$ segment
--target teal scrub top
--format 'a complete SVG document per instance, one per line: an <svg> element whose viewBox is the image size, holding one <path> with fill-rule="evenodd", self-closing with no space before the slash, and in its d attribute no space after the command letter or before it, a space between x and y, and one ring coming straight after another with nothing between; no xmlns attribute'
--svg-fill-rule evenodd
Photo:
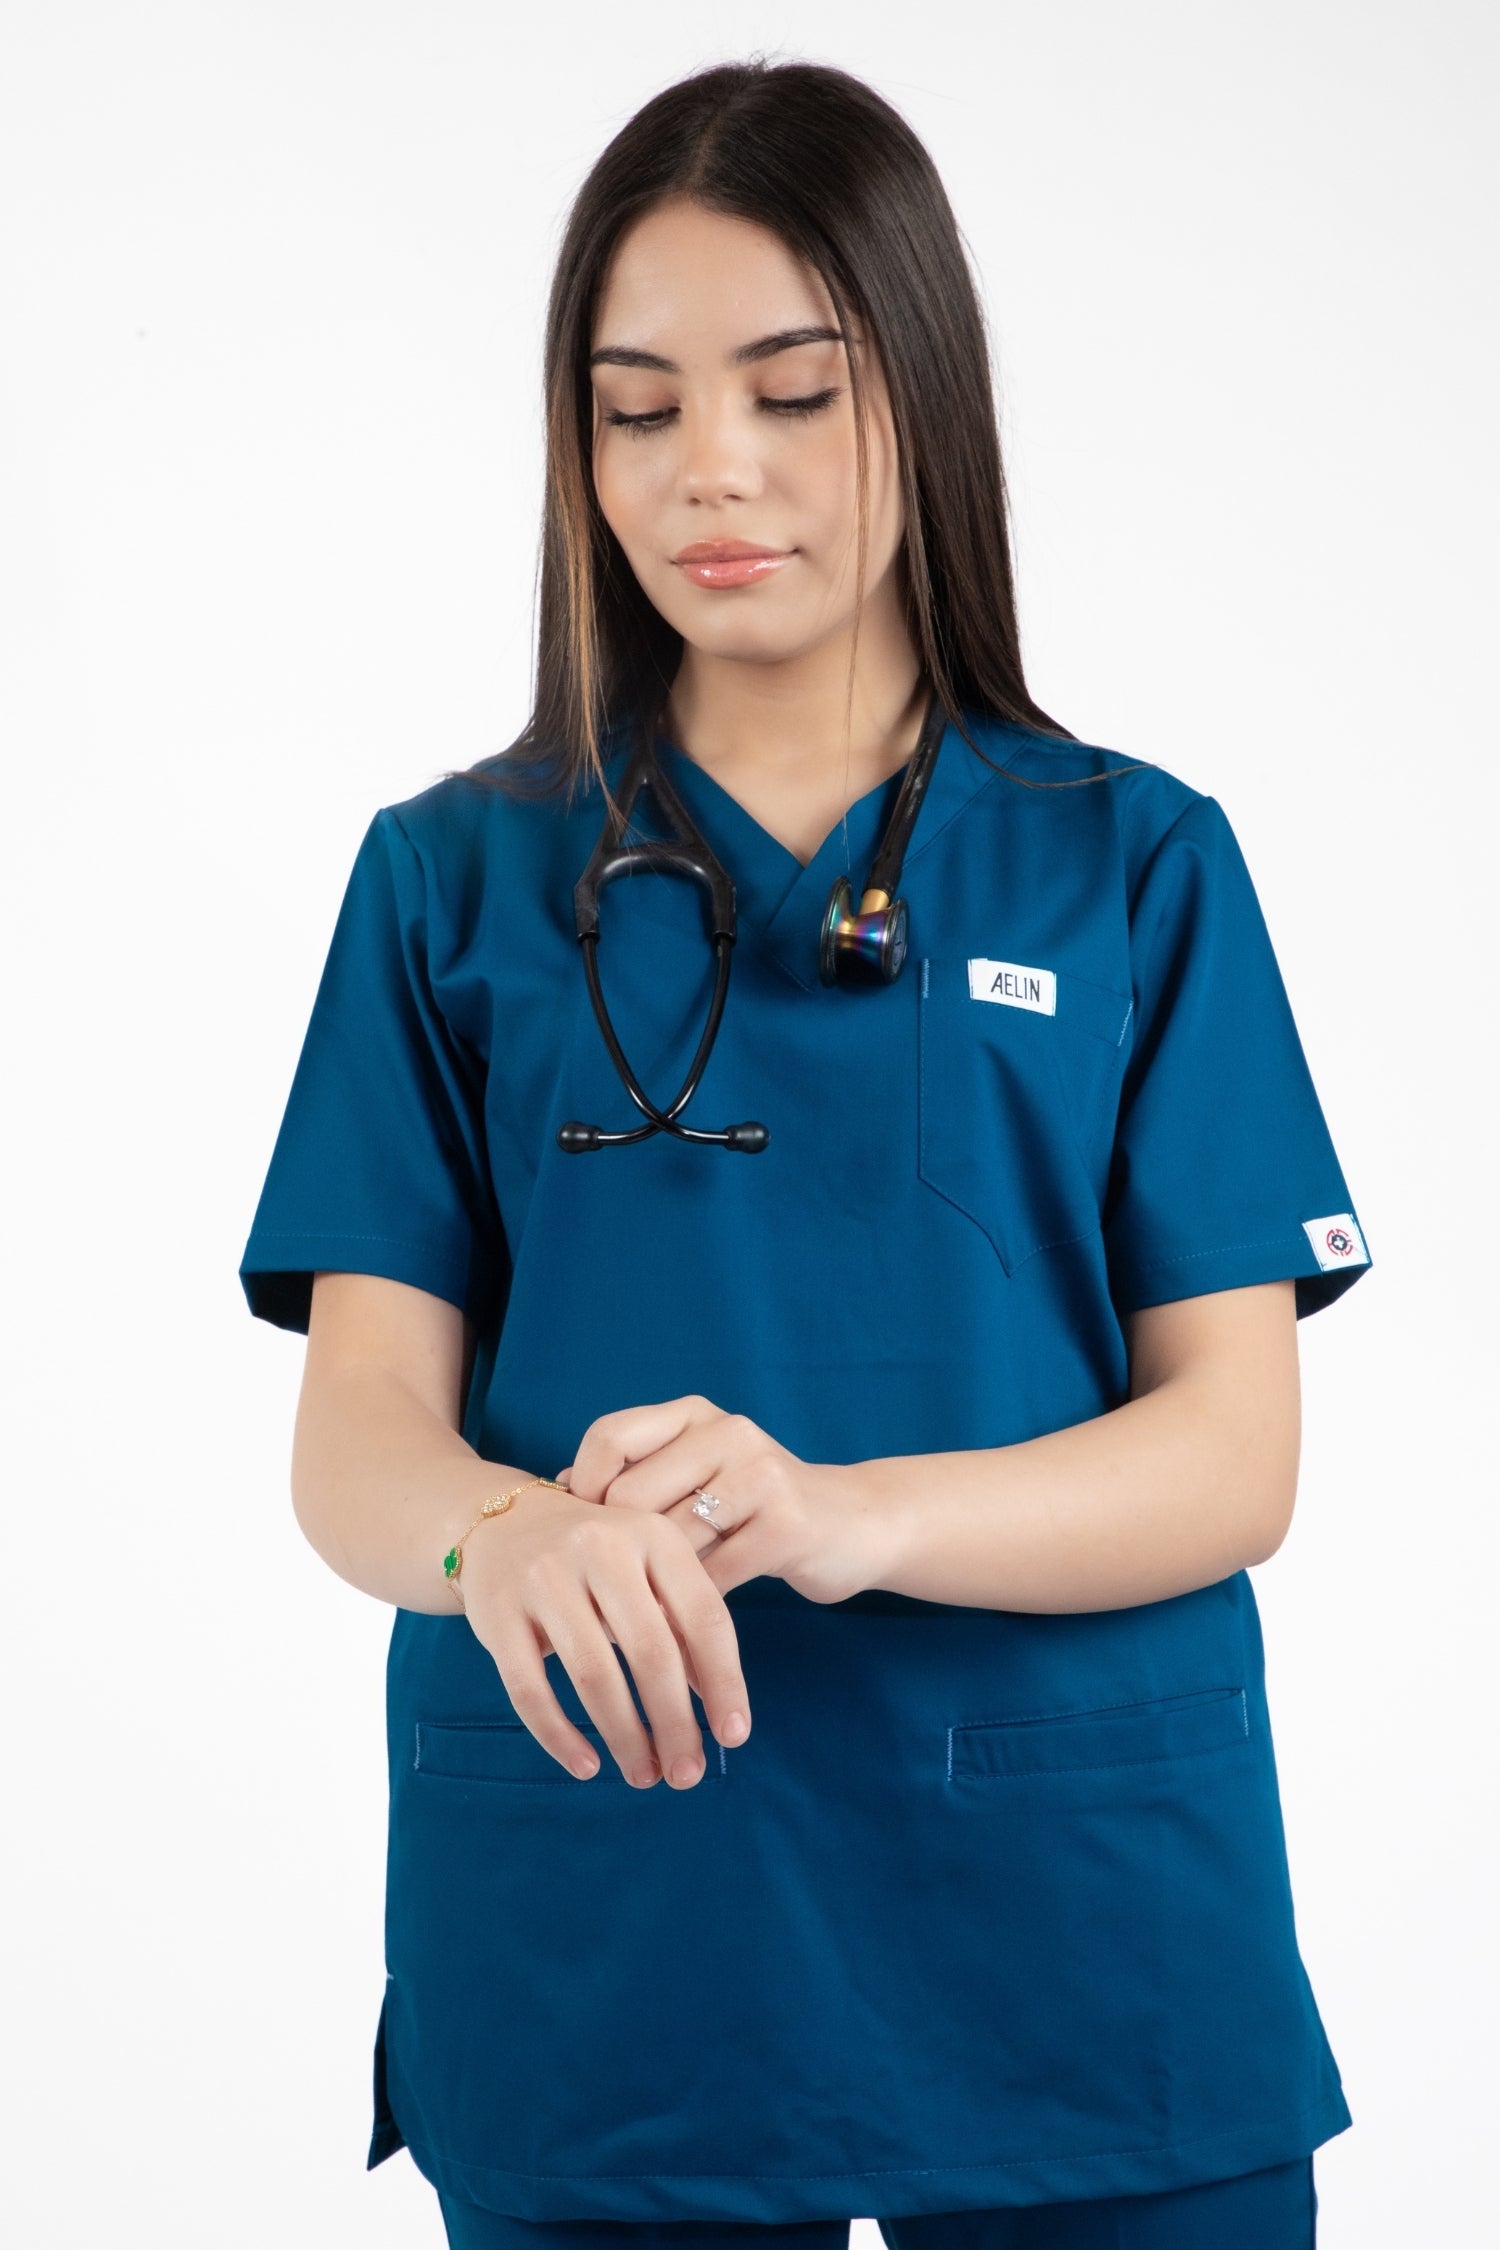
<svg viewBox="0 0 1500 2250"><path fill-rule="evenodd" d="M239 1274L253 1314L304 1332L315 1269L384 1274L461 1306L479 1335L461 1429L482 1457L552 1476L602 1413L690 1392L748 1416L803 1459L828 1462L1012 1445L1111 1411L1130 1395L1123 1316L1162 1302L1292 1277L1300 1317L1334 1302L1370 1263L1243 854L1220 804L1153 764L970 715L979 755L950 723L905 858L911 948L891 986L822 987L817 934L832 879L852 869L856 898L901 775L856 801L806 867L672 742L657 751L736 886L740 931L720 1035L686 1122L764 1121L770 1145L748 1156L669 1137L573 1156L556 1144L561 1123L638 1124L592 1016L571 901L601 824L601 798L521 804L453 776L376 812L357 852ZM388 1667L387 1979L376 2030L372 2166L403 2145L439 2190L524 2219L787 2221L956 2210L1164 2191L1300 2158L1352 2122L1297 1944L1254 1590L1245 1571L1174 1598L1102 1612L1039 1614L928 1602L882 1588L820 1606L766 1575L730 1592L754 1729L689 1791L626 1785L555 1654L546 1663L558 1701L602 1753L596 1778L576 1780L529 1735L465 1617L395 1612ZM600 975L628 1058L658 1103L676 1094L698 1041L713 980L701 892L673 877L628 876L602 893ZM666 834L643 791L633 833ZM606 771L618 783L626 745L608 737Z"/></svg>

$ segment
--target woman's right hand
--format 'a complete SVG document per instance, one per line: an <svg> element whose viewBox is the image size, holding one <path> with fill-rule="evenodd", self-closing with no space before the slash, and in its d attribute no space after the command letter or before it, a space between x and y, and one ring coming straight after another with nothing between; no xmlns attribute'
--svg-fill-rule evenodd
<svg viewBox="0 0 1500 2250"><path fill-rule="evenodd" d="M716 1739L729 1746L744 1740L751 1716L735 1630L725 1599L698 1563L697 1533L655 1512L606 1508L539 1485L522 1491L510 1510L475 1527L464 1551L463 1597L471 1628L494 1660L517 1714L545 1749L581 1779L595 1771L594 1747L563 1712L546 1673L545 1656L556 1652L627 1782L644 1788L665 1777L673 1787L692 1787L706 1771L702 1739L688 1690L698 1693ZM651 1730L641 1724L616 1647L635 1681ZM741 1732L725 1732L735 1711L745 1718ZM717 1536L704 1527L701 1543L711 1546Z"/></svg>

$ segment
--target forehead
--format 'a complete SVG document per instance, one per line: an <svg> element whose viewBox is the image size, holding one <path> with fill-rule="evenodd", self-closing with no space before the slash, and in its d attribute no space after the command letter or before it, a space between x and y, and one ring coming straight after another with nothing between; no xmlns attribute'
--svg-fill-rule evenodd
<svg viewBox="0 0 1500 2250"><path fill-rule="evenodd" d="M769 228L676 199L645 214L625 232L612 255L595 311L590 348L616 343L645 347L668 339L690 351L694 346L718 354L752 338L778 329L837 324L834 306L822 279Z"/></svg>

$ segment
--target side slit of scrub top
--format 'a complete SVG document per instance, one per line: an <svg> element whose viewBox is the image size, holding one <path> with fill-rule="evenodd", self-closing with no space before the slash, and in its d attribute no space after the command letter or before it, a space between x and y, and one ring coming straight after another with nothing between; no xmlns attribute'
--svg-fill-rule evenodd
<svg viewBox="0 0 1500 2250"><path fill-rule="evenodd" d="M1005 1446L1109 1412L1130 1395L1123 1315L1164 1301L1294 1277L1299 1318L1332 1303L1370 1262L1245 861L1218 801L1113 751L970 716L985 755L1026 781L1116 777L1084 788L1030 789L992 770L949 725L905 860L911 950L894 985L850 991L818 982L817 931L833 876L866 871L900 775L850 807L806 867L673 743L658 752L736 885L740 931L719 1038L686 1121L765 1121L770 1145L754 1157L657 1136L575 1157L556 1146L561 1122L639 1123L593 1020L572 915L572 891L601 825L596 785L574 805L516 803L452 777L374 813L352 869L239 1274L254 1315L304 1333L315 1269L388 1275L463 1307L480 1336L461 1429L482 1457L552 1476L604 1412L696 1392L816 1463ZM689 1790L627 1785L555 1653L545 1667L562 1707L601 1752L597 1777L577 1781L528 1732L465 1617L395 1611L388 1670L387 1978L377 2020L371 2167L404 2145L438 2190L523 2219L793 2221L970 2209L1167 2191L1301 2158L1352 2122L1297 1943L1254 1591L1244 1572L1176 1597L1108 1611L1035 1615L871 1592L820 1606L766 1575L729 1592L754 1724ZM658 1103L679 1088L703 1025L713 968L698 889L654 875L619 879L602 894L600 976L628 1058ZM634 832L663 834L643 791Z"/></svg>

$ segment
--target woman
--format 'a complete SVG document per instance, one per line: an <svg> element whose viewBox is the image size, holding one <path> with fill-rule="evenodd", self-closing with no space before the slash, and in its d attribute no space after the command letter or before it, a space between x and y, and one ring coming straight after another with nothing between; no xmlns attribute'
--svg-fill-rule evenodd
<svg viewBox="0 0 1500 2250"><path fill-rule="evenodd" d="M511 750L376 813L357 856L241 1273L252 1311L308 1337L292 1469L298 1520L335 1571L396 1609L389 1670L390 1860L372 2166L404 2143L438 2191L452 2244L842 2243L851 2215L876 2215L893 2250L1116 2244L1290 2250L1314 2240L1313 2150L1351 2121L1295 1937L1251 1567L1286 1536L1298 1473L1297 1319L1333 1301L1369 1263L1245 864L1219 805L1153 764L1080 742L1033 704L1022 677L984 329L950 209L925 151L873 91L834 70L754 64L706 70L649 102L602 155L573 208L550 301L548 467L536 711ZM721 862L727 887L652 878L653 848L684 839L701 876ZM722 999L717 1039L685 1104L705 1020Z"/></svg>

